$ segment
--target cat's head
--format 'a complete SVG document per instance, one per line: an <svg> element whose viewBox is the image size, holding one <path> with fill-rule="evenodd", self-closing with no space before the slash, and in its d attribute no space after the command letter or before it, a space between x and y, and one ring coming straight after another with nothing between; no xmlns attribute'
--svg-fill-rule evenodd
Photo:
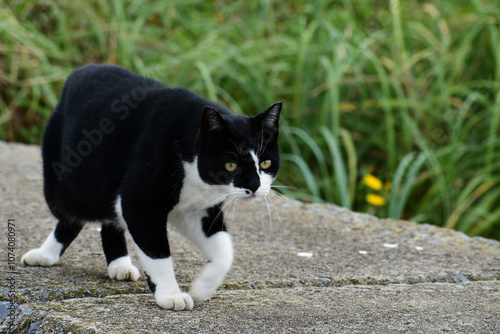
<svg viewBox="0 0 500 334"><path fill-rule="evenodd" d="M203 113L200 132L198 140L198 171L201 178L204 182L214 185L226 185L234 197L250 198L264 196L270 192L271 184L278 172L280 164L280 153L278 144L279 120L282 104L281 102L277 102L263 112L253 117L226 113L222 114L212 107L206 107Z"/></svg>

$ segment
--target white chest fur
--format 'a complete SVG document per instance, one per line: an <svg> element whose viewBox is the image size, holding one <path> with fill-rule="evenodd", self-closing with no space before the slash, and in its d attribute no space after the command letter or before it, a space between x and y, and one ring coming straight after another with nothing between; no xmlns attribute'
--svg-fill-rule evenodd
<svg viewBox="0 0 500 334"><path fill-rule="evenodd" d="M196 157L192 163L184 162L184 171L185 175L184 182L179 198L179 202L174 209L183 212L191 212L205 209L211 207L224 201L235 192L232 184L226 185L214 185L208 184L202 180L199 174L197 164L197 159Z"/></svg>

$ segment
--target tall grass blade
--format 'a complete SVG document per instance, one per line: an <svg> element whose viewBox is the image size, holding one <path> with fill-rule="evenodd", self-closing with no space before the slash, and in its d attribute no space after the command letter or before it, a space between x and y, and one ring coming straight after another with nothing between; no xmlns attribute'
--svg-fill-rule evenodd
<svg viewBox="0 0 500 334"><path fill-rule="evenodd" d="M426 158L424 154L420 153L412 162L412 164L406 176L406 180L405 181L400 195L397 202L397 208L394 216L390 217L393 218L398 219L402 218L403 211L408 200L408 198L413 188L417 174L420 170Z"/></svg>
<svg viewBox="0 0 500 334"><path fill-rule="evenodd" d="M469 207L483 195L496 186L500 183L499 179L489 179L479 185L464 201L459 204L449 217L445 225L448 228L456 228L459 223L459 219Z"/></svg>
<svg viewBox="0 0 500 334"><path fill-rule="evenodd" d="M325 157L319 145L307 132L300 128L294 127L290 129L292 134L296 136L301 139L302 144L312 152L314 156L314 160L313 164L319 166L319 176L317 173L315 178L318 185L322 187L321 194L325 197L327 201L333 202L332 191L332 186L329 175L327 162ZM302 156L304 156L306 152L302 151Z"/></svg>
<svg viewBox="0 0 500 334"><path fill-rule="evenodd" d="M351 203L349 201L348 176L346 172L344 160L341 153L338 140L335 138L329 129L325 127L321 127L320 132L325 139L331 155L333 166L333 173L335 177L335 184L337 191L339 204L344 207L349 208L351 207Z"/></svg>
<svg viewBox="0 0 500 334"><path fill-rule="evenodd" d="M400 200L400 189L404 175L408 167L414 159L415 154L412 152L403 157L397 168L392 182L391 189L388 212L388 218L399 219L401 212L399 211L400 205L399 206Z"/></svg>
<svg viewBox="0 0 500 334"><path fill-rule="evenodd" d="M356 191L356 183L358 175L358 164L356 150L354 142L351 135L348 131L344 129L340 129L340 137L344 145L346 151L348 164L348 176L349 180L348 185L348 202L351 206L354 202Z"/></svg>

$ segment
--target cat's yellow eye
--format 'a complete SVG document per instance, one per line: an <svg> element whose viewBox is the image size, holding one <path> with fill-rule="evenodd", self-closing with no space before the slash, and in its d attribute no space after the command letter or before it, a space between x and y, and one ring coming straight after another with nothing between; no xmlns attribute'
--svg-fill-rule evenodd
<svg viewBox="0 0 500 334"><path fill-rule="evenodd" d="M234 172L237 168L238 166L237 164L232 162L229 162L225 164L225 166L226 170L230 172Z"/></svg>
<svg viewBox="0 0 500 334"><path fill-rule="evenodd" d="M268 169L271 165L271 160L264 160L266 161L262 161L260 164L260 167L263 169Z"/></svg>

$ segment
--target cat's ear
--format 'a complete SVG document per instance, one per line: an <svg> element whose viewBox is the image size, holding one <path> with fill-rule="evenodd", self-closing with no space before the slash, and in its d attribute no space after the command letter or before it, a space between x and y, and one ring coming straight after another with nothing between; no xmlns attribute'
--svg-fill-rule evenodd
<svg viewBox="0 0 500 334"><path fill-rule="evenodd" d="M225 130L226 126L225 122L219 112L215 109L207 106L203 111L201 129L201 133L221 132Z"/></svg>
<svg viewBox="0 0 500 334"><path fill-rule="evenodd" d="M262 126L263 128L267 128L277 132L279 129L279 120L282 107L282 102L277 102L272 105L263 113Z"/></svg>

